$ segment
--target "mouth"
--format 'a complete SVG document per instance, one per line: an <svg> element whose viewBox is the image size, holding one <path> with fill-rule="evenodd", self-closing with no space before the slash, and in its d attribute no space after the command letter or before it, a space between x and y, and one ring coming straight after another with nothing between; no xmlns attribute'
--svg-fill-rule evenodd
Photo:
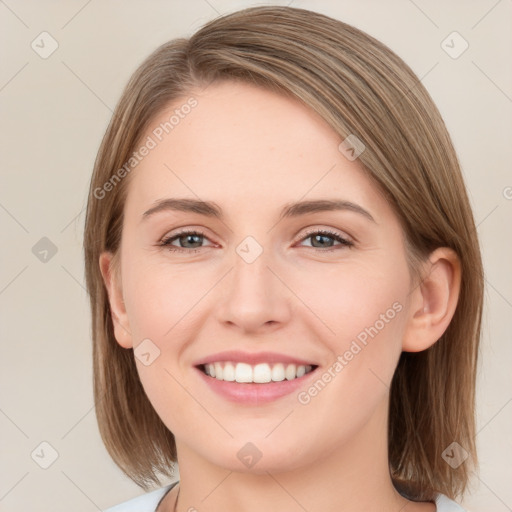
<svg viewBox="0 0 512 512"><path fill-rule="evenodd" d="M234 382L242 384L266 384L274 382L291 381L299 379L314 371L318 366L310 364L305 365L292 363L265 363L251 364L242 362L226 361L218 361L195 366L207 376L219 381Z"/></svg>
<svg viewBox="0 0 512 512"><path fill-rule="evenodd" d="M266 351L262 352L250 352L238 350L230 350L210 355L194 362L193 366L196 373L205 386L205 390L210 390L223 399L240 405L251 406L260 406L281 399L293 397L299 388L307 386L316 374L315 370L320 367L313 360L304 359L282 353Z"/></svg>

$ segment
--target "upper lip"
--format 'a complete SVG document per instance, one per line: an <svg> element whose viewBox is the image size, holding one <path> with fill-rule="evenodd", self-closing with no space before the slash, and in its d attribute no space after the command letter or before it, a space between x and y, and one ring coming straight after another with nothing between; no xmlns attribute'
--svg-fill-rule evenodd
<svg viewBox="0 0 512 512"><path fill-rule="evenodd" d="M241 351L231 350L216 353L197 360L194 364L194 366L199 366L212 363L224 361L239 362L246 363L252 365L260 363L283 363L308 366L307 365L317 366L313 362L284 354L273 352L264 352L250 353Z"/></svg>

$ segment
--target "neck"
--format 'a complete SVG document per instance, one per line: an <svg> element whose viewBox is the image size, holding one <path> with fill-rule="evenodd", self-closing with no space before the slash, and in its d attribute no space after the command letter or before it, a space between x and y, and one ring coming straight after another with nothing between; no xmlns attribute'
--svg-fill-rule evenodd
<svg viewBox="0 0 512 512"><path fill-rule="evenodd" d="M180 477L180 491L177 512L193 510L207 510L211 512L223 512L233 510L248 512L264 511L269 512L296 512L300 510L330 512L367 512L371 510L390 512L421 510L435 510L435 504L415 504L402 497L394 488L389 472L387 444L387 403L384 403L363 428L346 442L333 447L327 455L319 457L311 463L285 471L275 472L270 468L253 472L242 472L220 467L202 457L188 445L177 442Z"/></svg>

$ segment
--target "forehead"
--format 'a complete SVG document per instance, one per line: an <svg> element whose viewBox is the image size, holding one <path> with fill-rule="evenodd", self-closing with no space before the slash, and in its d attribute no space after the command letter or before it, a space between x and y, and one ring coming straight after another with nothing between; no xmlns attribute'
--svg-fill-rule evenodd
<svg viewBox="0 0 512 512"><path fill-rule="evenodd" d="M172 103L153 120L143 140L152 139L154 146L134 170L127 202L148 204L167 195L217 200L229 200L239 208L260 205L272 200L281 203L308 195L308 199L328 194L343 195L344 191L350 190L350 199L368 203L375 201L377 192L356 161L351 163L340 152L338 147L342 139L320 116L299 101L249 84L230 82L222 82L197 91ZM195 104L194 108L183 108L184 104ZM246 202L249 194L254 202Z"/></svg>

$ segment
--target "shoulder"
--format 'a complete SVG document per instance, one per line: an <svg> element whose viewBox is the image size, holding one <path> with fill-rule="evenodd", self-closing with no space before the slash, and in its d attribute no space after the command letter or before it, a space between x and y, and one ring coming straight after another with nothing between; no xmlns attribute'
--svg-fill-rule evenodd
<svg viewBox="0 0 512 512"><path fill-rule="evenodd" d="M160 501L165 495L169 491L178 483L176 482L167 486L142 495L107 509L103 512L155 512L156 509Z"/></svg>
<svg viewBox="0 0 512 512"><path fill-rule="evenodd" d="M438 494L435 501L437 509L437 512L468 512L458 504L443 494Z"/></svg>
<svg viewBox="0 0 512 512"><path fill-rule="evenodd" d="M169 491L178 483L176 482L167 486L145 494L119 504L105 510L104 512L155 512L156 509L160 501L165 495ZM437 512L467 512L461 506L443 494L438 494L436 500Z"/></svg>

